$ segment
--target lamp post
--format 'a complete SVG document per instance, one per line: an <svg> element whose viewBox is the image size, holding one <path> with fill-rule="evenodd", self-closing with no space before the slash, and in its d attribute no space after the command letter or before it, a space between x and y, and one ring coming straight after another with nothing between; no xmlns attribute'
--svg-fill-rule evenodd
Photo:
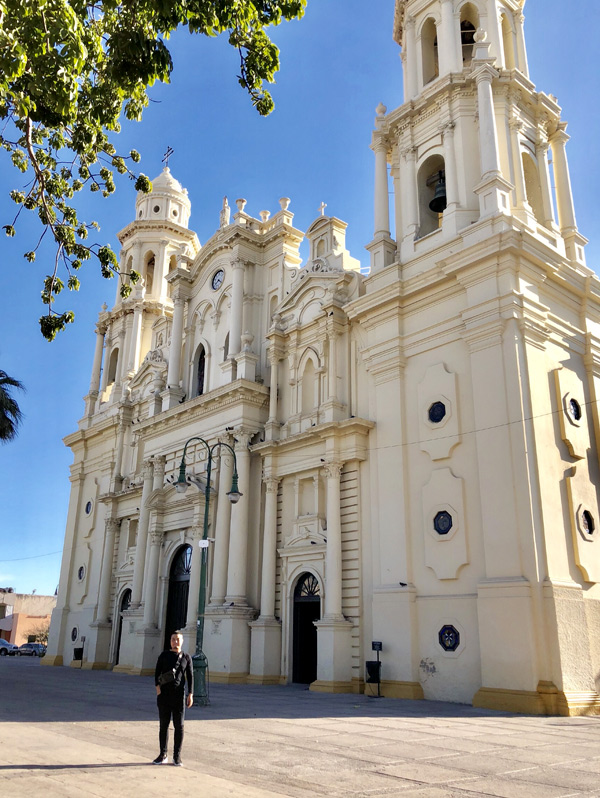
<svg viewBox="0 0 600 798"><path fill-rule="evenodd" d="M177 480L174 484L178 493L185 493L190 482L200 489L199 483L190 476L186 476L186 464L185 459L188 446L194 441L201 442L208 452L208 459L206 476L203 530L202 540L200 544L202 552L201 557L200 585L198 599L196 645L195 653L192 658L194 677L194 703L205 707L209 702L206 684L206 671L208 662L203 650L204 616L205 609L208 550L208 530L211 474L213 457L215 450L221 447L228 449L233 457L233 470L231 490L227 494L232 504L237 503L242 495L238 489L238 479L236 455L234 449L227 443L217 442L211 446L203 439L199 437L192 437L185 444Z"/></svg>

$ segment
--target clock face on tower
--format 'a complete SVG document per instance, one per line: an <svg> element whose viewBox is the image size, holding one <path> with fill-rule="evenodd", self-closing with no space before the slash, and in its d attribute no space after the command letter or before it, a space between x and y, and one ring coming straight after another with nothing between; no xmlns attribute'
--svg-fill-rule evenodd
<svg viewBox="0 0 600 798"><path fill-rule="evenodd" d="M224 277L224 269L219 269L212 277L211 285L213 290L218 290L223 283Z"/></svg>

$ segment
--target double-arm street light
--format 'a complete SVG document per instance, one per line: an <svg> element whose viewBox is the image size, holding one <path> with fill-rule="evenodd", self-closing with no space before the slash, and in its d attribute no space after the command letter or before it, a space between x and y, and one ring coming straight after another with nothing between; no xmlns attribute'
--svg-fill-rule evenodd
<svg viewBox="0 0 600 798"><path fill-rule="evenodd" d="M198 599L196 645L195 653L192 658L194 677L194 703L205 706L209 703L206 679L207 659L203 651L204 615L205 609L208 553L208 534L210 491L212 464L215 450L221 447L227 448L233 457L233 471L231 489L227 494L232 504L237 503L242 495L238 489L237 461L234 449L227 443L217 442L211 446L203 439L199 437L192 437L185 444L177 481L174 483L177 492L182 493L186 491L191 478L186 476L186 464L185 459L188 446L193 442L201 442L208 452L208 459L206 475L204 515L201 556L200 586ZM197 482L192 482L200 489Z"/></svg>

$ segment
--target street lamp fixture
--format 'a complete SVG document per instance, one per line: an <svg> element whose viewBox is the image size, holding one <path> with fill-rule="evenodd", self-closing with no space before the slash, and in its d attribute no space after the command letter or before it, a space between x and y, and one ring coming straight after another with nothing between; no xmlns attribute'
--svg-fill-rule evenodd
<svg viewBox="0 0 600 798"><path fill-rule="evenodd" d="M185 444L179 471L178 479L174 482L177 493L185 493L190 483L201 489L199 482L190 476L186 475L186 455L188 446L193 442L199 442L206 448L208 456L204 494L204 520L203 525L200 584L198 600L196 644L196 649L192 659L194 678L194 704L205 706L209 704L206 675L208 662L203 650L204 618L206 594L208 547L208 531L211 475L214 452L224 446L233 455L233 471L231 489L227 494L231 504L236 504L243 494L239 492L238 483L237 462L234 449L228 444L223 442L217 442L211 446L203 439L199 437L192 437Z"/></svg>

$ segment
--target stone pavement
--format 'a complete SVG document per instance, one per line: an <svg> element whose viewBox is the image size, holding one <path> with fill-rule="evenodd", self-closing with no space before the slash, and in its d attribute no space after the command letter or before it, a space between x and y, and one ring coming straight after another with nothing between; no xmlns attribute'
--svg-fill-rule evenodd
<svg viewBox="0 0 600 798"><path fill-rule="evenodd" d="M183 756L184 768L148 764L156 755L158 726L153 679L116 674L40 666L39 660L4 657L0 659L0 732L2 740L0 763L0 796L87 798L199 796L203 798L315 798L322 795L337 798L431 798L491 796L545 798L600 795L600 719L592 717L572 718L545 718L512 715L441 702L410 701L312 693L300 687L212 686L210 707L188 710Z"/></svg>

